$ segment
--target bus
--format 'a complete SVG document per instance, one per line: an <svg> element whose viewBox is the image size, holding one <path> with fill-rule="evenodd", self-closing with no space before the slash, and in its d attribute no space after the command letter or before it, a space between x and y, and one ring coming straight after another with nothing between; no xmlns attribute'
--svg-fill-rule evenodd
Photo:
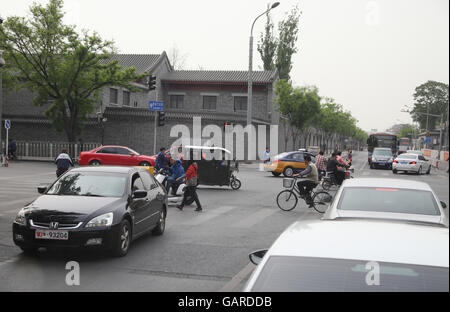
<svg viewBox="0 0 450 312"><path fill-rule="evenodd" d="M393 134L387 133L372 133L367 140L368 150L368 160L370 165L373 149L378 147L391 148L393 156L397 154L397 136Z"/></svg>
<svg viewBox="0 0 450 312"><path fill-rule="evenodd" d="M406 153L407 151L411 149L411 142L410 138L399 138L398 141L398 154Z"/></svg>

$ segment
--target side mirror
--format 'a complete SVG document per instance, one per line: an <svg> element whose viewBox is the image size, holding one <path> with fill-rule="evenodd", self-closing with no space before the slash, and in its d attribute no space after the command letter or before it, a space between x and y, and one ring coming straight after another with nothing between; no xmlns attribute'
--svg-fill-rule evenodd
<svg viewBox="0 0 450 312"><path fill-rule="evenodd" d="M44 194L44 193L47 189L49 185L47 184L42 184L41 186L40 184L37 188L39 194Z"/></svg>
<svg viewBox="0 0 450 312"><path fill-rule="evenodd" d="M134 153L130 153L130 156L136 156L136 154Z"/></svg>
<svg viewBox="0 0 450 312"><path fill-rule="evenodd" d="M266 249L262 249L264 250L258 250L253 252L249 254L249 258L252 263L256 265L258 265L261 261L268 250Z"/></svg>
<svg viewBox="0 0 450 312"><path fill-rule="evenodd" d="M447 208L447 204L445 202L441 201L440 201L442 208L445 209Z"/></svg>
<svg viewBox="0 0 450 312"><path fill-rule="evenodd" d="M139 191L134 191L133 195L133 199L138 199L147 197L147 191L141 190L137 190Z"/></svg>

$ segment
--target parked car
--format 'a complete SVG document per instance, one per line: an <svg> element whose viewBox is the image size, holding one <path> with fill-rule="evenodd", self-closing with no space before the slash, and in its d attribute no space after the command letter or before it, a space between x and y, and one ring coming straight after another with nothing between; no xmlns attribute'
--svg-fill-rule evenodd
<svg viewBox="0 0 450 312"><path fill-rule="evenodd" d="M394 292L434 292L449 292L449 229L442 226L428 226L400 221L348 219L343 220L313 220L296 222L285 230L268 250L259 250L250 254L251 261L258 265L247 282L244 291L249 292L373 292L379 291Z"/></svg>
<svg viewBox="0 0 450 312"><path fill-rule="evenodd" d="M392 165L394 157L390 148L374 148L373 152L371 156L370 165L370 169L374 169L378 167L382 167L390 169L392 169Z"/></svg>
<svg viewBox="0 0 450 312"><path fill-rule="evenodd" d="M449 227L449 220L447 215L443 210L448 206L439 200L437 196L428 184L423 182L409 180L374 178L356 178L354 179L345 180L341 187L336 194L332 203L325 213L323 219L332 220L342 218L359 218L378 219L399 220L411 222L419 222L429 224L436 224Z"/></svg>
<svg viewBox="0 0 450 312"><path fill-rule="evenodd" d="M38 186L38 190L42 195L21 210L16 217L13 223L13 242L25 252L35 252L41 247L101 247L110 251L117 256L123 256L127 254L131 241L150 231L155 235L163 234L165 227L167 196L165 189L144 168L132 167L85 167L73 169L62 176L51 185Z"/></svg>
<svg viewBox="0 0 450 312"><path fill-rule="evenodd" d="M127 147L121 146L115 146L109 145L107 146L102 146L92 150L91 151L81 152L78 161L79 165L83 166L92 165L94 166L99 165L108 165L131 166L154 166L154 160L151 156L141 155L137 152Z"/></svg>
<svg viewBox="0 0 450 312"><path fill-rule="evenodd" d="M274 176L278 176L282 174L287 177L291 177L295 172L303 170L306 168L306 164L304 160L304 155L310 155L313 163L315 161L315 157L311 153L304 151L296 151L294 152L290 152L282 153L273 157L270 162L264 164L265 171L270 171Z"/></svg>
<svg viewBox="0 0 450 312"><path fill-rule="evenodd" d="M419 175L425 173L430 175L431 168L431 164L423 155L410 153L405 153L398 156L393 162L392 166L392 170L394 174L398 173L400 171L409 172L413 172Z"/></svg>

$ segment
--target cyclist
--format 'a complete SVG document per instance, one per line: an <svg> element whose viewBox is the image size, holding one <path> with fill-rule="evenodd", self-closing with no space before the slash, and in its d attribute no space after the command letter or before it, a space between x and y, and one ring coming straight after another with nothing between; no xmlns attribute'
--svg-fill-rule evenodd
<svg viewBox="0 0 450 312"><path fill-rule="evenodd" d="M313 201L311 195L311 190L315 188L319 182L318 175L318 170L314 163L312 163L310 155L305 155L304 158L306 165L306 169L301 172L292 176L295 177L306 177L306 179L298 182L297 183L300 193L305 199L306 203L310 206L313 206Z"/></svg>

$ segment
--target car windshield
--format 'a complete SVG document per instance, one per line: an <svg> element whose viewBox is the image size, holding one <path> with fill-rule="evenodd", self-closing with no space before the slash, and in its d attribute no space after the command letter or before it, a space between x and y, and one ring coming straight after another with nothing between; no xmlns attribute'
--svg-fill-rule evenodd
<svg viewBox="0 0 450 312"><path fill-rule="evenodd" d="M125 175L120 175L88 173L78 173L67 174L61 178L47 191L46 195L60 195L83 196L106 197L122 197L125 191L127 176Z"/></svg>
<svg viewBox="0 0 450 312"><path fill-rule="evenodd" d="M380 156L392 156L392 154L391 150L374 150L373 155Z"/></svg>
<svg viewBox="0 0 450 312"><path fill-rule="evenodd" d="M401 213L412 214L431 215L440 215L439 209L431 191L408 189L377 187L345 187L340 197L338 209L342 210L357 211L369 211L378 212Z"/></svg>
<svg viewBox="0 0 450 312"><path fill-rule="evenodd" d="M398 158L399 159L406 159L408 160L417 159L417 155L413 155L401 154L403 155L399 155Z"/></svg>
<svg viewBox="0 0 450 312"><path fill-rule="evenodd" d="M285 256L271 256L264 266L251 290L255 292L345 292L409 291L418 292L449 291L449 269L444 267L438 267L382 262L372 262L356 260L317 258ZM379 274L378 279L368 280L371 272L375 271L375 265Z"/></svg>

